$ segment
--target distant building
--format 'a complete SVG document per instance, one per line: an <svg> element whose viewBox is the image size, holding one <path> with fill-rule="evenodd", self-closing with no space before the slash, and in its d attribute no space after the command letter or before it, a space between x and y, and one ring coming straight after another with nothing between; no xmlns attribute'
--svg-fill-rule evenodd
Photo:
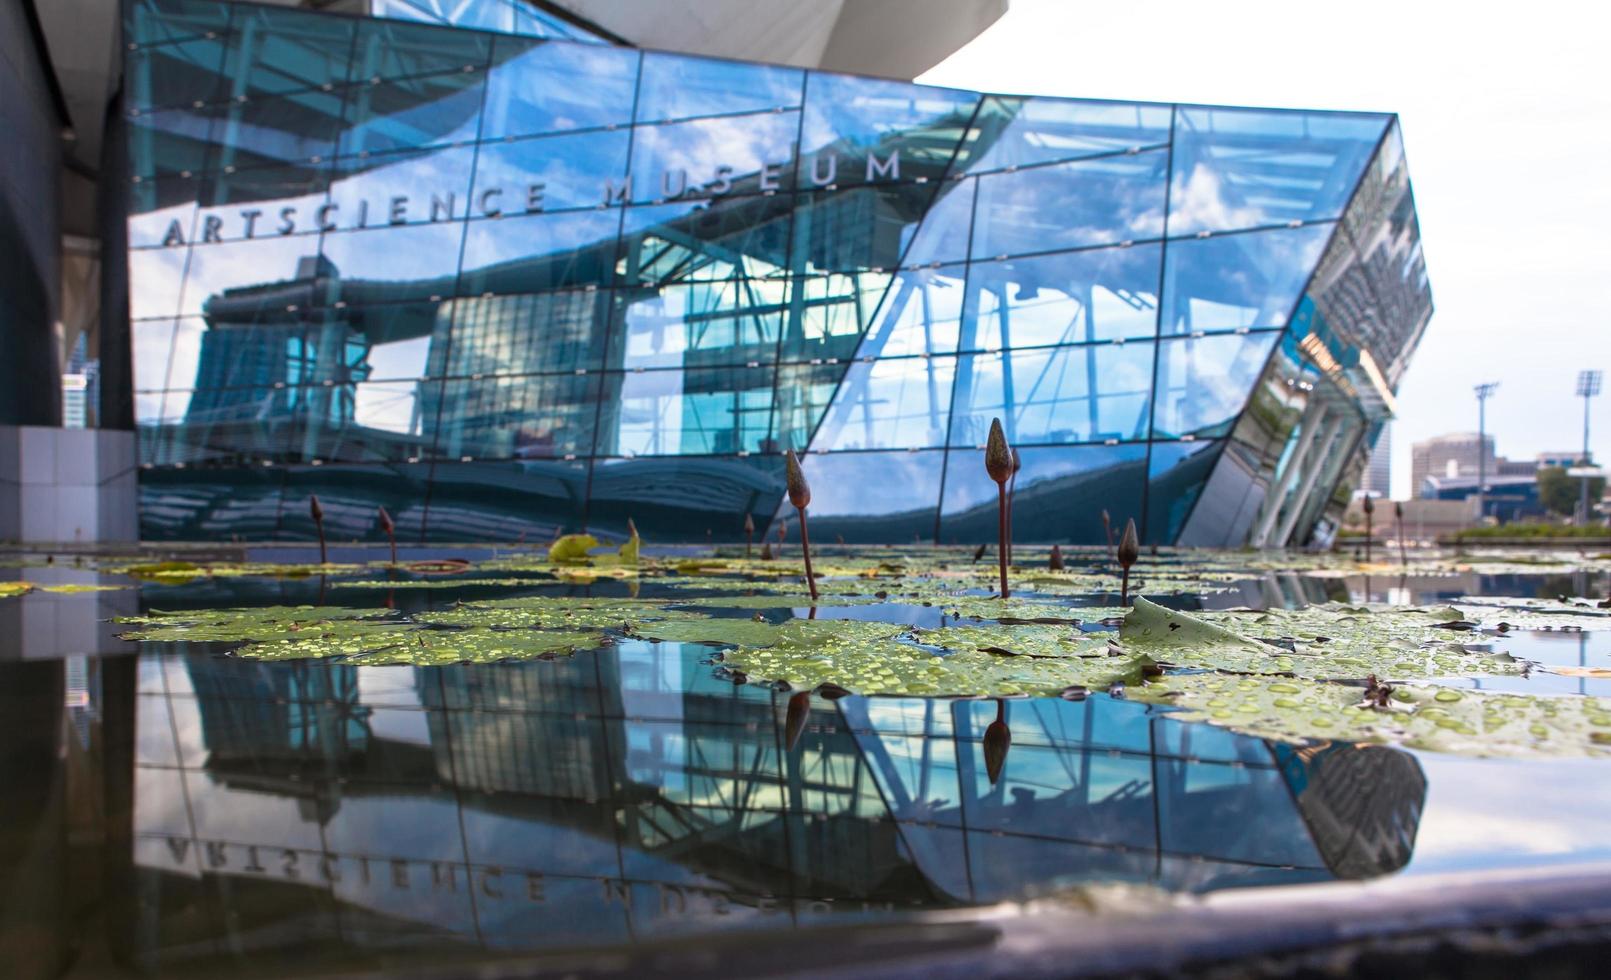
<svg viewBox="0 0 1611 980"><path fill-rule="evenodd" d="M1578 465L1583 452L1579 449L1572 450L1552 451L1539 453L1536 462L1536 468L1556 467L1567 468Z"/></svg>
<svg viewBox="0 0 1611 980"><path fill-rule="evenodd" d="M1486 480L1487 488L1482 501L1482 516L1503 523L1543 518L1547 512L1541 501L1535 472L1530 470L1523 474L1509 474L1489 475ZM1477 478L1473 476L1448 477L1428 476L1418 491L1418 496L1424 500L1464 501L1477 496Z"/></svg>
<svg viewBox="0 0 1611 980"><path fill-rule="evenodd" d="M1370 457L1359 487L1359 494L1386 497L1391 497L1391 423L1384 426Z"/></svg>
<svg viewBox="0 0 1611 980"><path fill-rule="evenodd" d="M1473 432L1444 434L1412 445L1411 475L1414 497L1426 498L1426 479L1434 476L1447 479L1479 476L1479 435ZM1493 436L1484 436L1482 440L1481 456L1486 456L1486 473L1495 477L1500 475L1494 452Z"/></svg>

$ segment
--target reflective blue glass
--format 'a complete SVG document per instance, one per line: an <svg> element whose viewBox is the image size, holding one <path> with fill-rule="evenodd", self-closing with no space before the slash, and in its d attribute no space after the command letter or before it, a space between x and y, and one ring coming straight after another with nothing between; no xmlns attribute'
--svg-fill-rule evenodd
<svg viewBox="0 0 1611 980"><path fill-rule="evenodd" d="M358 536L366 464L431 502L389 506L419 540L544 536L592 525L612 537L633 517L655 539L735 540L743 514L777 515L781 449L807 452L823 539L906 540L912 536L989 534L994 488L974 459L994 416L1026 455L1015 528L1020 540L1099 541L1091 510L1136 516L1149 543L1296 544L1331 533L1339 488L1357 471L1359 438L1293 462L1299 420L1325 402L1363 433L1383 419L1432 308L1402 142L1390 117L992 95L547 38L579 30L538 7L498 0L384 0L378 21L207 0L131 0L126 31L129 307L142 461L161 467L204 461L245 496L241 524L295 539L310 529L278 518L284 486L355 501L344 530ZM150 534L214 529L229 509L194 477L152 476ZM1283 486L1285 467L1316 475L1312 494ZM975 793L970 819L987 826L995 805ZM976 777L977 762L956 757L953 778Z"/></svg>
<svg viewBox="0 0 1611 980"><path fill-rule="evenodd" d="M859 352L861 357L895 357L926 354L950 354L957 350L967 266L953 265L940 268L901 272L887 289L875 320Z"/></svg>
<svg viewBox="0 0 1611 980"><path fill-rule="evenodd" d="M190 106L194 103L214 101L219 95L225 77L220 73L225 43L222 37L199 37L140 48L129 53L125 64L126 104L129 108L143 111L163 107Z"/></svg>
<svg viewBox="0 0 1611 980"><path fill-rule="evenodd" d="M950 444L954 447L983 446L993 418L1000 417L1010 444L1025 445L1146 439L1153 364L1153 346L1150 342L1033 349L961 356L958 370L956 398L951 411Z"/></svg>
<svg viewBox="0 0 1611 980"><path fill-rule="evenodd" d="M770 367L689 367L606 374L605 393L595 455L638 456L725 454L762 451L769 439L774 369Z"/></svg>
<svg viewBox="0 0 1611 980"><path fill-rule="evenodd" d="M831 154L862 163L869 151L886 161L890 151L900 150L899 179L938 178L945 173L974 113L980 97L977 93L814 71L808 79L802 135L802 181L809 176L814 158ZM844 183L866 179L866 167L845 166Z"/></svg>
<svg viewBox="0 0 1611 980"><path fill-rule="evenodd" d="M1110 248L971 264L968 273L968 309L963 321L961 350L980 350L1129 339L1150 339L1156 330L1160 245Z"/></svg>
<svg viewBox="0 0 1611 980"><path fill-rule="evenodd" d="M979 176L978 201L975 212L971 256L978 259L1152 239L1163 235L1168 151L1158 150Z"/></svg>
<svg viewBox="0 0 1611 980"><path fill-rule="evenodd" d="M486 143L476 148L473 216L506 215L595 206L604 201L604 184L613 177L618 185L626 170L630 131L624 129L615 131L597 131L508 143Z"/></svg>
<svg viewBox="0 0 1611 980"><path fill-rule="evenodd" d="M988 148L967 160L967 172L974 173L1067 160L1169 143L1172 107L1168 105L1041 98L986 97L973 126L983 133L978 145Z"/></svg>
<svg viewBox="0 0 1611 980"><path fill-rule="evenodd" d="M348 93L348 114L339 145L342 154L372 153L439 145L477 138L485 73L477 70L440 75L379 81L359 85Z"/></svg>
<svg viewBox="0 0 1611 980"><path fill-rule="evenodd" d="M782 458L776 455L745 457L729 456L644 457L635 459L599 459L594 463L589 497L589 527L606 533L626 536L629 519L648 540L687 540L742 541L746 514L764 531L783 488Z"/></svg>
<svg viewBox="0 0 1611 980"><path fill-rule="evenodd" d="M638 123L721 115L730 115L799 107L805 73L799 69L654 52L644 54L636 117Z"/></svg>
<svg viewBox="0 0 1611 980"><path fill-rule="evenodd" d="M1211 436L1225 435L1245 404L1279 334L1268 332L1248 335L1217 335L1161 341L1159 348L1153 432L1155 438L1177 438L1184 435Z"/></svg>
<svg viewBox="0 0 1611 980"><path fill-rule="evenodd" d="M1122 527L1126 517L1138 517L1146 475L1146 445L1023 448L1013 503L1013 537L1022 542L1096 544L1105 541L1099 514L1106 509ZM982 451L954 448L946 474L940 536L942 544L990 540L997 527L997 487L985 470Z"/></svg>
<svg viewBox="0 0 1611 980"><path fill-rule="evenodd" d="M813 489L809 513L812 542L831 542L841 537L847 542L902 542L933 539L944 451L842 452L809 455L803 462ZM789 524L789 543L798 543L798 528L786 499L778 516Z"/></svg>
<svg viewBox="0 0 1611 980"><path fill-rule="evenodd" d="M1278 328L1284 326L1336 225L1329 223L1309 226L1170 242L1167 248L1164 295L1166 300L1159 330L1165 335L1243 328Z"/></svg>
<svg viewBox="0 0 1611 980"><path fill-rule="evenodd" d="M1147 510L1143 533L1144 543L1171 543L1176 540L1219 456L1223 443L1204 441L1187 442L1157 442L1152 445L1148 467Z"/></svg>
<svg viewBox="0 0 1611 980"><path fill-rule="evenodd" d="M818 451L861 449L922 448L944 446L946 436L947 410L957 366L955 357L886 358L869 363L857 362L846 370L843 382L811 445Z"/></svg>
<svg viewBox="0 0 1611 980"><path fill-rule="evenodd" d="M599 409L600 375L596 374L502 375L450 379L442 383L440 401L436 406L425 400L426 419L434 419L435 451L438 459L468 461L578 456L590 453Z"/></svg>
<svg viewBox="0 0 1611 980"><path fill-rule="evenodd" d="M1383 115L1194 107L1182 107L1176 112L1173 173L1170 200L1169 235L1178 236L1340 217L1389 119Z"/></svg>
<svg viewBox="0 0 1611 980"><path fill-rule="evenodd" d="M460 72L472 72L486 68L494 38L479 32L443 30L431 26L403 23L386 19L367 18L357 22L357 35L352 54L351 81L358 82Z"/></svg>
<svg viewBox="0 0 1611 980"><path fill-rule="evenodd" d="M631 161L631 200L640 203L670 200L685 196L697 197L760 193L780 190L793 158L799 122L797 112L769 112L758 114L729 116L672 123L640 125L634 131Z"/></svg>
<svg viewBox="0 0 1611 980"><path fill-rule="evenodd" d="M394 463L381 467L361 467L349 465L295 466L286 468L278 533L289 537L310 538L316 535L307 503L309 497L316 494L321 504L325 534L335 540L383 543L388 537L377 521L378 509L384 506L394 522L394 535L400 544L421 541L428 508L431 468L429 464Z"/></svg>
<svg viewBox="0 0 1611 980"><path fill-rule="evenodd" d="M496 42L487 87L482 139L490 139L611 126L628 127L631 123L640 54L635 50L594 45L555 43L515 38L499 38Z"/></svg>
<svg viewBox="0 0 1611 980"><path fill-rule="evenodd" d="M461 295L475 296L487 293L525 293L547 289L607 282L615 251L620 218L618 209L540 214L471 222L465 237L458 290ZM439 270L443 258L436 255Z"/></svg>

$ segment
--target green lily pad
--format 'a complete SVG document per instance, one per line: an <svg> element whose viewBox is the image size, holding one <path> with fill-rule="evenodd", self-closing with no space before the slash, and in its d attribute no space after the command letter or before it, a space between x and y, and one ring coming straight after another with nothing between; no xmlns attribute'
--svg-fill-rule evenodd
<svg viewBox="0 0 1611 980"><path fill-rule="evenodd" d="M470 602L452 609L417 613L412 617L416 622L446 626L470 626L488 628L528 628L532 627L582 629L622 628L650 622L702 619L704 614L692 611L664 609L646 601L539 596L526 596L513 598Z"/></svg>
<svg viewBox="0 0 1611 980"><path fill-rule="evenodd" d="M1389 743L1441 752L1477 756L1611 756L1611 704L1594 697L1550 697L1470 691L1428 686L1398 686L1387 707L1361 706L1362 688L1311 681L1202 674L1161 677L1127 693L1133 699L1175 708L1174 718L1223 726L1251 736L1293 742L1322 739Z"/></svg>
<svg viewBox="0 0 1611 980"><path fill-rule="evenodd" d="M373 631L368 635L353 637L312 637L252 644L235 651L236 655L249 659L284 660L340 658L346 663L363 666L405 665L430 666L467 662L484 663L506 660L522 660L568 653L598 646L603 638L595 633L518 630L437 630Z"/></svg>
<svg viewBox="0 0 1611 980"><path fill-rule="evenodd" d="M393 618L396 611L387 609L351 609L335 607L296 606L176 611L152 611L150 615L117 618L113 622L143 627L120 634L122 639L152 642L230 642L293 639L307 631L355 636L382 627L396 628L407 624Z"/></svg>

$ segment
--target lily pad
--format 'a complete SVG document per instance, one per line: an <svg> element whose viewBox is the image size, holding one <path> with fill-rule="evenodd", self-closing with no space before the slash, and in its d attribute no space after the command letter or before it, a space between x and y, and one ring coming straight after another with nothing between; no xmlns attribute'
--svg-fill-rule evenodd
<svg viewBox="0 0 1611 980"><path fill-rule="evenodd" d="M237 656L263 660L286 660L340 658L346 663L363 666L404 665L426 666L531 659L569 653L599 645L603 637L595 633L518 630L510 631L475 629L471 630L442 630L372 631L369 635L354 637L311 637L248 645L235 652Z"/></svg>
<svg viewBox="0 0 1611 980"><path fill-rule="evenodd" d="M1390 743L1436 751L1475 756L1611 756L1611 704L1593 697L1550 697L1469 691L1427 686L1402 686L1395 689L1387 707L1361 706L1361 688L1296 679L1273 681L1261 678L1200 674L1162 677L1128 693L1134 699L1174 707L1179 720L1208 722L1256 737L1295 742L1323 739Z"/></svg>
<svg viewBox="0 0 1611 980"><path fill-rule="evenodd" d="M293 639L308 631L357 636L380 627L407 625L394 618L395 610L304 606L274 607L164 611L153 610L150 615L116 618L115 623L142 627L119 635L124 639L151 642L231 642Z"/></svg>

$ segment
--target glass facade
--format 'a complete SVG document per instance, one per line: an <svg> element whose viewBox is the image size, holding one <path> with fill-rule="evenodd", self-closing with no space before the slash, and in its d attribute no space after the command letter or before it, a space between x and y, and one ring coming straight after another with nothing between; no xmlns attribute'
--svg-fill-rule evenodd
<svg viewBox="0 0 1611 980"><path fill-rule="evenodd" d="M630 517L651 540L738 540L747 513L763 526L782 504L782 451L805 451L824 540L973 540L994 524L979 448L994 416L1024 453L1014 532L1026 541L1097 542L1103 508L1156 543L1281 544L1328 534L1432 310L1396 118L1381 114L1242 109L1006 96L638 50L488 22L489 31L197 0L129 0L126 60L131 328L142 464L142 531L147 538L298 537L309 491L348 516L345 537L374 538L373 508L383 504L417 541L543 539L564 531L622 534Z"/></svg>

